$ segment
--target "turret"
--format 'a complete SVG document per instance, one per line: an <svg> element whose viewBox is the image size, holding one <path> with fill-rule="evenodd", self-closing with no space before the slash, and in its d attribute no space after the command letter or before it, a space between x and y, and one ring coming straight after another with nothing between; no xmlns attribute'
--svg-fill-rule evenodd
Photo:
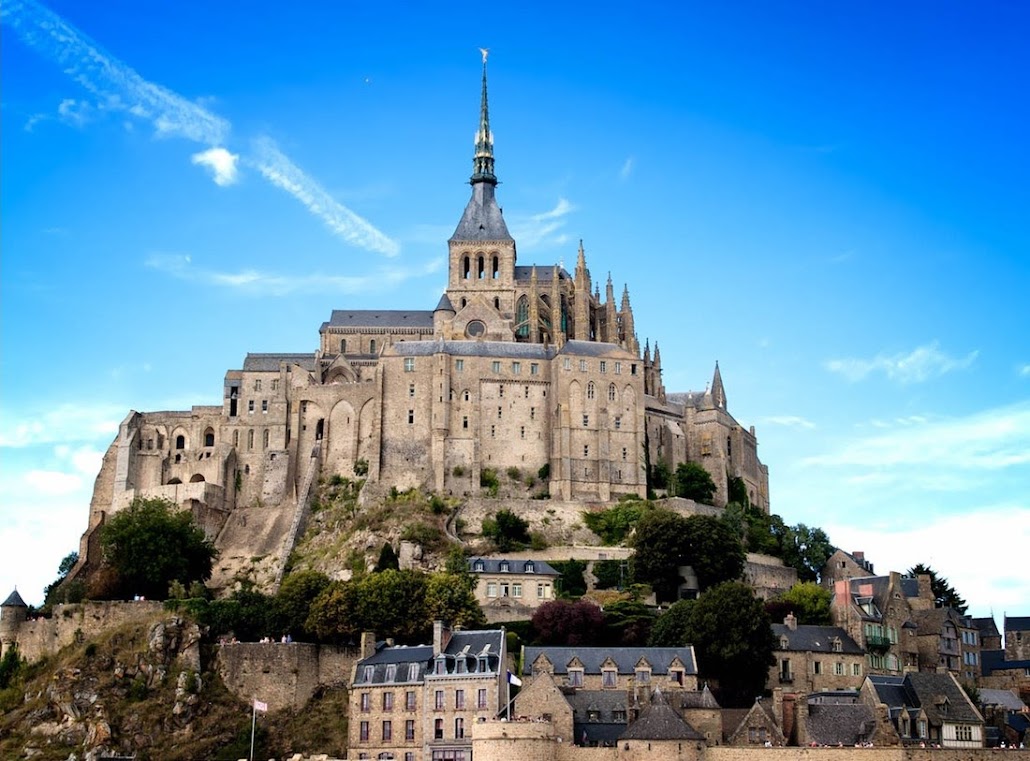
<svg viewBox="0 0 1030 761"><path fill-rule="evenodd" d="M636 338L634 322L628 286L624 285L620 315L621 325L621 339L623 347L635 354L639 352L639 346Z"/></svg>
<svg viewBox="0 0 1030 761"><path fill-rule="evenodd" d="M726 396L718 362L716 361L711 390L712 399L715 407L721 409L726 409Z"/></svg>
<svg viewBox="0 0 1030 761"><path fill-rule="evenodd" d="M17 636L22 623L26 620L27 612L27 607L16 588L0 606L0 658L17 642Z"/></svg>
<svg viewBox="0 0 1030 761"><path fill-rule="evenodd" d="M618 316L615 301L613 283L609 272L606 285L605 306L605 333L603 337L605 341L615 344L620 344Z"/></svg>
<svg viewBox="0 0 1030 761"><path fill-rule="evenodd" d="M585 252L582 240L580 240L574 277L575 289L573 339L584 341L591 341L590 328L590 309L591 287L590 277L585 260Z"/></svg>

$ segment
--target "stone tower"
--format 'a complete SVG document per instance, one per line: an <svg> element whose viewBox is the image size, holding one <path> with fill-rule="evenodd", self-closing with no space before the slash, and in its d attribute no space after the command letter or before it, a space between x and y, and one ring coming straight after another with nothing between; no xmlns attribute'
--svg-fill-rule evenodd
<svg viewBox="0 0 1030 761"><path fill-rule="evenodd" d="M16 644L18 633L22 623L26 620L27 606L16 589L0 605L0 657L6 654L10 648Z"/></svg>

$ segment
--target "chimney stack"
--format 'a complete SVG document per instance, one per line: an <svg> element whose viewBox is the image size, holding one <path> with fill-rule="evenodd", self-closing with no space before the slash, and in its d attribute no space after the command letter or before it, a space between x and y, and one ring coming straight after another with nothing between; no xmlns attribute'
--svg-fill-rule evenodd
<svg viewBox="0 0 1030 761"><path fill-rule="evenodd" d="M441 620L435 620L433 626L433 652L434 656L443 653L446 649L451 638L451 628Z"/></svg>
<svg viewBox="0 0 1030 761"><path fill-rule="evenodd" d="M784 623L790 631L796 631L797 627L797 619L792 611L784 618Z"/></svg>

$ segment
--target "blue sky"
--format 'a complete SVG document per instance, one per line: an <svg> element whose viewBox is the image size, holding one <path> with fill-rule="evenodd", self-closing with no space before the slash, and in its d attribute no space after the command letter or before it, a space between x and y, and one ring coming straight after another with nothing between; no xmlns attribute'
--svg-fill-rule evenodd
<svg viewBox="0 0 1030 761"><path fill-rule="evenodd" d="M481 46L490 48L490 96L500 200L524 263L574 263L580 237L595 281L629 285L640 339L659 343L669 391L703 390L719 359L733 415L758 431L760 457L770 467L772 508L788 521L822 526L843 549L865 551L880 573L927 562L952 581L977 614L1028 613L1030 578L1022 554L1030 544L1030 306L1030 152L1027 137L1030 11L1021 3L793 4L592 4L590 14L549 4L349 4L65 2L2 1L0 377L0 587L16 585L34 603L86 526L89 497L102 455L125 412L219 403L224 370L239 367L246 351L315 351L318 327L334 308L433 308L445 282L446 244L466 202L478 107Z"/></svg>

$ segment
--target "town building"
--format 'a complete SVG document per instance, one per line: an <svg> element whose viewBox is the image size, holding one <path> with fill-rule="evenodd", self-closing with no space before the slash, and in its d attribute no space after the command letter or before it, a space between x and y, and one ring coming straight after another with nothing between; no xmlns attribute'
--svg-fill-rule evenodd
<svg viewBox="0 0 1030 761"><path fill-rule="evenodd" d="M933 746L945 748L978 748L984 745L984 722L980 713L951 673L912 672L901 677L876 675L869 676L862 688L862 696L873 707L884 705L903 744Z"/></svg>
<svg viewBox="0 0 1030 761"><path fill-rule="evenodd" d="M489 622L521 620L529 619L540 605L555 599L555 581L561 574L551 566L542 560L475 557L468 559L469 570L477 580L474 593Z"/></svg>
<svg viewBox="0 0 1030 761"><path fill-rule="evenodd" d="M845 630L838 626L799 625L795 616L789 613L782 624L772 624L775 643L774 655L776 662L770 669L767 685L770 689L777 687L804 694L832 690L859 689L865 677L866 653Z"/></svg>

